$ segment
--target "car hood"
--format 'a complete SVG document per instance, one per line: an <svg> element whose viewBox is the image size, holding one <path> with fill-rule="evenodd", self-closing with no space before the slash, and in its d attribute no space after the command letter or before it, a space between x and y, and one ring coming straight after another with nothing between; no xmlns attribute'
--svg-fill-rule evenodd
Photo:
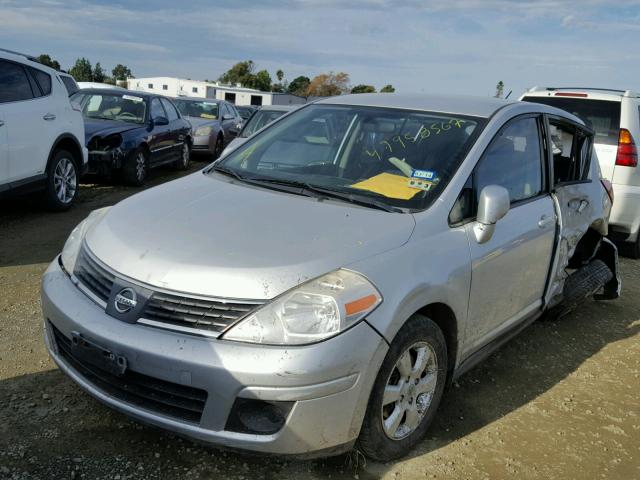
<svg viewBox="0 0 640 480"><path fill-rule="evenodd" d="M129 122L125 122L112 120L92 119L84 118L85 132L85 144L88 145L90 140L95 136L99 136L103 138L111 134L120 133L140 128L144 128L144 126L139 124L133 124Z"/></svg>
<svg viewBox="0 0 640 480"><path fill-rule="evenodd" d="M209 125L218 124L220 120L214 119L205 119L205 118L186 116L188 117L185 117L191 124L194 129L194 130L199 127L205 125Z"/></svg>
<svg viewBox="0 0 640 480"><path fill-rule="evenodd" d="M319 201L312 198L245 185L217 174L207 175L199 173L150 189L118 203L87 233L86 245L101 261L123 276L157 287L199 295L239 299L270 299L305 281L354 262L403 245L409 239L416 222L411 214L392 213L335 201Z"/></svg>

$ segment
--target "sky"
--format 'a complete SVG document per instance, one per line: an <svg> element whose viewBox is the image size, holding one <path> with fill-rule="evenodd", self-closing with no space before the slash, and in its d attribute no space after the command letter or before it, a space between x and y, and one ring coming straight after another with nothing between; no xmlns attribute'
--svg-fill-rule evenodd
<svg viewBox="0 0 640 480"><path fill-rule="evenodd" d="M165 76L198 79L215 79L238 61L252 59L259 69L267 68L274 80L276 69L282 69L288 81L301 74L311 77L327 71L347 71L353 84L394 85L397 91L412 92L493 95L498 81L503 80L506 94L512 90L515 97L531 86L583 86L640 90L640 0L603 1L599 0L457 0L344 0L262 0L181 1L171 0L106 2L97 0L0 0L0 47L37 55L45 52L59 61L64 69L70 68L78 57L85 57L109 71L117 63L128 65L136 77Z"/></svg>

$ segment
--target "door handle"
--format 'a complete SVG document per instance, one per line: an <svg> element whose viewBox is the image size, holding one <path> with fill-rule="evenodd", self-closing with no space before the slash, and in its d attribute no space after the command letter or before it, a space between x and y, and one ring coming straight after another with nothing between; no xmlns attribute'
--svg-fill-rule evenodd
<svg viewBox="0 0 640 480"><path fill-rule="evenodd" d="M543 215L538 222L538 227L542 229L542 228L546 228L549 225L555 223L555 218L552 216Z"/></svg>
<svg viewBox="0 0 640 480"><path fill-rule="evenodd" d="M587 206L589 205L589 201L583 199L579 204L577 208L577 212L580 213L582 213Z"/></svg>
<svg viewBox="0 0 640 480"><path fill-rule="evenodd" d="M43 116L43 119L47 121L51 121L56 119L56 115L54 114L48 113Z"/></svg>

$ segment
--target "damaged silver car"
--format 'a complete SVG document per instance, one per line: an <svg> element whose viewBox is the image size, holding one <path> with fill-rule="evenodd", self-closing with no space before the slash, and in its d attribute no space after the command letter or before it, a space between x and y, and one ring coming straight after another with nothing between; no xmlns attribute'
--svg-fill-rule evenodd
<svg viewBox="0 0 640 480"><path fill-rule="evenodd" d="M605 238L613 198L609 183L601 180L590 128L571 114L545 105L484 98L364 94L334 97L310 104L280 119L202 171L137 194L111 207L95 211L72 232L62 251L43 276L42 297L47 348L60 369L98 400L139 420L212 444L278 454L331 455L356 447L370 457L384 461L403 456L427 434L446 385L543 314L557 319L586 298L613 299L620 295L616 247Z"/></svg>

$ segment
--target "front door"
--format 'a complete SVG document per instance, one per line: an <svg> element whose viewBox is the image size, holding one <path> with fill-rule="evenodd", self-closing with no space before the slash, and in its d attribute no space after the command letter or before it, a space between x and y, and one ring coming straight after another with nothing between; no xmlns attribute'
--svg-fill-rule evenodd
<svg viewBox="0 0 640 480"><path fill-rule="evenodd" d="M472 264L472 276L466 337L470 348L481 346L541 307L555 240L556 218L553 201L548 192L542 140L542 119L537 116L520 116L505 125L492 141L473 172L473 194L477 199L483 187L490 185L501 185L509 191L512 206L506 216L497 223L494 235L487 243L480 244L476 241L472 222L466 225Z"/></svg>
<svg viewBox="0 0 640 480"><path fill-rule="evenodd" d="M159 98L153 97L150 103L150 117L152 121L153 128L151 134L150 150L151 156L151 162L155 164L164 162L168 160L172 160L174 145L171 135L171 129L169 124L163 125L158 124L157 119L162 118L168 120L167 114L162 105Z"/></svg>

